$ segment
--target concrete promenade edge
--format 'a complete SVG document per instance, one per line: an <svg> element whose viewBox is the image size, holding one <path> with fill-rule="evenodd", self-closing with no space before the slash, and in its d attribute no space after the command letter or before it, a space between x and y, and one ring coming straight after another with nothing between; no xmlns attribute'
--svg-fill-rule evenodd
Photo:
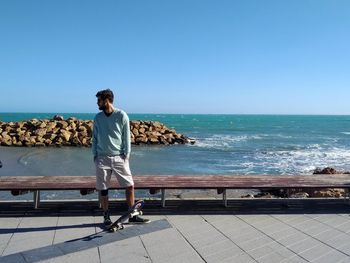
<svg viewBox="0 0 350 263"><path fill-rule="evenodd" d="M38 210L34 210L31 203L12 202L0 202L0 262L113 262L117 261L136 262L330 262L350 262L350 206L343 200L279 200L229 200L230 207L225 208L219 200L170 200L165 208L160 207L159 201L146 201L144 212L146 217L151 219L152 223L145 225L127 225L124 230L114 233L104 233L101 224L101 212L95 202L43 202ZM111 204L112 219L116 219L126 208L125 203L118 201Z"/></svg>

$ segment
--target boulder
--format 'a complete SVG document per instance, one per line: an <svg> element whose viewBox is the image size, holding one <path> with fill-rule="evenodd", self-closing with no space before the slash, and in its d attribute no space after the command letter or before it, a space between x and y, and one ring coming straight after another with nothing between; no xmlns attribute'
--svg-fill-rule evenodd
<svg viewBox="0 0 350 263"><path fill-rule="evenodd" d="M62 139L63 137L65 141L68 142L70 140L71 136L72 133L66 130L62 129L60 131L60 135Z"/></svg>
<svg viewBox="0 0 350 263"><path fill-rule="evenodd" d="M134 128L133 130L132 128L132 134L136 136L140 135L139 134L139 133L138 129Z"/></svg>
<svg viewBox="0 0 350 263"><path fill-rule="evenodd" d="M52 121L51 123L50 121L46 127L47 131L53 131L53 130L56 126L57 122L56 124L56 121Z"/></svg>
<svg viewBox="0 0 350 263"><path fill-rule="evenodd" d="M330 189L319 190L315 190L310 193L310 196L313 197L321 197L325 198L326 197L330 197L337 198L342 197L346 195L346 193L344 189L334 189L328 188Z"/></svg>
<svg viewBox="0 0 350 263"><path fill-rule="evenodd" d="M146 143L148 142L148 138L144 135L138 135L140 136L136 136L135 139L135 143L139 144L140 143Z"/></svg>
<svg viewBox="0 0 350 263"><path fill-rule="evenodd" d="M58 127L61 129L64 129L68 127L68 123L64 121L58 121L56 125Z"/></svg>
<svg viewBox="0 0 350 263"><path fill-rule="evenodd" d="M1 145L6 146L11 146L12 144L12 140L11 136L7 135L8 134L4 135L2 133L2 138Z"/></svg>
<svg viewBox="0 0 350 263"><path fill-rule="evenodd" d="M44 122L40 123L41 124L37 127L40 128L44 128L48 125Z"/></svg>
<svg viewBox="0 0 350 263"><path fill-rule="evenodd" d="M57 115L56 115L51 119L54 120L59 121L63 121L64 120L63 116Z"/></svg>
<svg viewBox="0 0 350 263"><path fill-rule="evenodd" d="M42 137L46 134L47 130L43 128L39 129L38 129L34 131L34 134L38 136Z"/></svg>
<svg viewBox="0 0 350 263"><path fill-rule="evenodd" d="M158 142L158 137L156 136L149 136L148 139L149 142L153 144L158 144L159 140Z"/></svg>
<svg viewBox="0 0 350 263"><path fill-rule="evenodd" d="M309 194L305 192L296 192L298 193L294 193L289 196L289 198L308 198L309 196Z"/></svg>
<svg viewBox="0 0 350 263"><path fill-rule="evenodd" d="M331 167L327 167L323 169L320 168L316 168L313 173L314 174L335 174L339 173L333 168Z"/></svg>

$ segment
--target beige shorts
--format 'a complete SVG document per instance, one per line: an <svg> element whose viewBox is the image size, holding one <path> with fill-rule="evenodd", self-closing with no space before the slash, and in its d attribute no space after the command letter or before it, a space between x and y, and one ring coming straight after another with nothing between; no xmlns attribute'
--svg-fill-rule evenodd
<svg viewBox="0 0 350 263"><path fill-rule="evenodd" d="M95 161L96 171L96 190L106 190L110 188L110 184L111 176L115 175L121 187L126 187L133 186L134 184L132 176L129 165L129 161L124 159L120 156L98 156Z"/></svg>

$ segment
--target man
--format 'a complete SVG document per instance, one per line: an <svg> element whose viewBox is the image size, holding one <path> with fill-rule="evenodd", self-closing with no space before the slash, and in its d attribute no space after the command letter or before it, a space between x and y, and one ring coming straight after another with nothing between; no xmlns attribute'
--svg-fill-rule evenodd
<svg viewBox="0 0 350 263"><path fill-rule="evenodd" d="M114 98L113 92L108 89L100 91L96 94L98 107L102 111L95 115L93 130L92 145L93 158L96 168L96 189L100 191L100 199L104 217L104 224L107 226L111 224L109 208L108 191L112 174L116 176L118 181L121 186L126 188L126 198L129 208L134 205L134 184L131 172L129 166L129 160L131 148L130 135L129 119L127 115L124 111L114 108L113 104ZM128 219L132 223L147 223L150 221L139 216Z"/></svg>

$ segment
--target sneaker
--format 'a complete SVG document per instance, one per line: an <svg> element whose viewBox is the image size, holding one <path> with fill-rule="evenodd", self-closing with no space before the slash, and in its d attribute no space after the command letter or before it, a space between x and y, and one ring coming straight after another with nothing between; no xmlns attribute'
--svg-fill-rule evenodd
<svg viewBox="0 0 350 263"><path fill-rule="evenodd" d="M107 212L105 215L104 213L104 225L107 226L111 225L112 223L111 218L110 220L110 216Z"/></svg>
<svg viewBox="0 0 350 263"><path fill-rule="evenodd" d="M142 224L149 223L150 221L149 219L145 219L139 216L133 216L135 217L129 218L129 223L136 224Z"/></svg>

